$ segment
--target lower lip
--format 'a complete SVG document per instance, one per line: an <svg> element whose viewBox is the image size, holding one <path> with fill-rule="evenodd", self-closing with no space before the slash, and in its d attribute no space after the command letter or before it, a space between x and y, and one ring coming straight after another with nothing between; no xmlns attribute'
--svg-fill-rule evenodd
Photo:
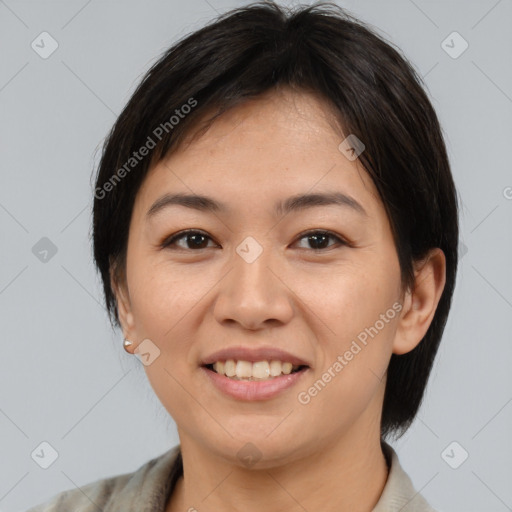
<svg viewBox="0 0 512 512"><path fill-rule="evenodd" d="M237 399L249 401L264 400L272 398L287 389L295 385L303 376L307 372L308 368L303 369L297 372L261 381L253 381L235 380L215 372L204 367L199 368L203 371L217 389L230 396Z"/></svg>

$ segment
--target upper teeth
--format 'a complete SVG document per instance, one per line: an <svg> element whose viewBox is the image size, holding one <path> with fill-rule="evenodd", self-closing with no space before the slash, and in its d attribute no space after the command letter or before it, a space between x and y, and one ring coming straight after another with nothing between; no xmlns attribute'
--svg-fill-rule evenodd
<svg viewBox="0 0 512 512"><path fill-rule="evenodd" d="M284 362L277 360L268 361L264 360L252 363L248 361L228 359L225 362L219 361L213 364L213 369L218 373L229 377L241 379L269 379L283 374L288 375L294 370L299 368L299 366L294 366L289 362Z"/></svg>

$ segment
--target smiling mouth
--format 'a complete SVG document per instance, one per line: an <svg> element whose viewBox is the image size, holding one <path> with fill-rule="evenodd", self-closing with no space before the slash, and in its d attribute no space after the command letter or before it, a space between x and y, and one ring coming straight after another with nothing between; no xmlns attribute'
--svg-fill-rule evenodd
<svg viewBox="0 0 512 512"><path fill-rule="evenodd" d="M229 359L225 361L218 361L214 363L203 365L204 368L233 380L246 381L262 381L269 380L299 372L307 368L307 365L292 365L292 363L285 361L274 360L268 361L264 360L255 362L240 360Z"/></svg>

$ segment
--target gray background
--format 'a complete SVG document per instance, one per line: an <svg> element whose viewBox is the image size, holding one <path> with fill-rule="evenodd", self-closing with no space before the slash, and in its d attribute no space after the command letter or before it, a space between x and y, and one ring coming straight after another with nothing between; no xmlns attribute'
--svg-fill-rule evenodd
<svg viewBox="0 0 512 512"><path fill-rule="evenodd" d="M0 133L1 155L0 220L0 304L1 326L0 387L0 511L21 511L64 490L109 476L132 471L178 442L174 425L148 385L140 361L123 353L121 333L112 333L103 310L100 284L92 266L89 233L92 192L91 173L98 160L98 147L145 71L171 43L228 9L247 3L226 0L152 1L0 1ZM384 2L366 0L338 2L402 48L424 78L442 124L461 201L461 264L452 312L420 415L408 433L394 445L414 484L440 512L497 512L512 510L512 444L510 440L512 413L512 349L510 323L512 316L512 176L509 153L512 139L511 0L451 1L400 0ZM58 451L58 459L47 469L42 469L30 455L45 440ZM44 60L30 46L46 30L60 45L53 54ZM451 58L441 43L455 30L470 44L459 58ZM42 237L48 237L58 250L43 261L31 250ZM456 469L449 467L461 461L465 449L470 457ZM443 458L442 453L454 440L458 445ZM461 41L454 40L451 52L461 48Z"/></svg>

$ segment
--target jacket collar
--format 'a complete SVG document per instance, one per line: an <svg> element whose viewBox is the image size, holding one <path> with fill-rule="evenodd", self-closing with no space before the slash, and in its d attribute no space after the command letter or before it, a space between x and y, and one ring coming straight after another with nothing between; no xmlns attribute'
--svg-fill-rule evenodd
<svg viewBox="0 0 512 512"><path fill-rule="evenodd" d="M410 478L402 467L399 461L398 456L392 447L383 441L381 445L385 456L390 467L387 481L382 494L378 502L372 511L373 512L435 512L428 503L414 487Z"/></svg>
<svg viewBox="0 0 512 512"><path fill-rule="evenodd" d="M111 494L113 499L104 507L104 512L114 512L120 510L137 510L141 512L164 512L170 495L173 491L178 480L183 475L183 470L180 445L178 445L146 463L133 473L125 475L124 479L117 481L121 488ZM414 487L411 480L400 464L397 454L391 446L384 442L381 443L384 454L390 467L388 478L381 497L372 512L436 512Z"/></svg>

